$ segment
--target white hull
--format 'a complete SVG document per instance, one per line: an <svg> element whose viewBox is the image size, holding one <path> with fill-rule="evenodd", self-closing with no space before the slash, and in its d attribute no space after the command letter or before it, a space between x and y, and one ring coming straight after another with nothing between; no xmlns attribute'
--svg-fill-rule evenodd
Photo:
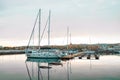
<svg viewBox="0 0 120 80"><path fill-rule="evenodd" d="M27 57L30 58L59 58L61 57L57 55L53 55L45 54L38 53L32 54L34 53L31 53L27 54Z"/></svg>
<svg viewBox="0 0 120 80"><path fill-rule="evenodd" d="M31 53L26 53L26 56L29 58L51 58L49 59L54 58L63 58L61 57L68 55L66 54L61 53L63 52L50 51L42 51L40 52L34 51Z"/></svg>

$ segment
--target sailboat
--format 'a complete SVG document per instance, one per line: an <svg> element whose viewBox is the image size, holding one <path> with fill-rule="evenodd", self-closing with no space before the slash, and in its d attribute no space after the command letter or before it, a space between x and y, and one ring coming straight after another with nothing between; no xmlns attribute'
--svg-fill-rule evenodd
<svg viewBox="0 0 120 80"><path fill-rule="evenodd" d="M39 48L36 50L30 50L29 47L30 41L34 32L35 27L36 25L34 25L31 35L29 40L28 45L26 52L26 56L29 58L63 58L61 57L68 55L64 53L58 49L50 49L50 48L43 50L40 48L41 44L40 46L41 38L42 38L40 34L41 25L40 27L40 25L41 21L40 23L41 19L41 10L40 8L36 19L37 22L38 17L39 19L39 27L38 31L39 29L38 36L39 34L38 38L39 36L38 40L38 44ZM49 11L48 24L48 48L50 44L50 21L51 11ZM34 23L36 24L36 22Z"/></svg>

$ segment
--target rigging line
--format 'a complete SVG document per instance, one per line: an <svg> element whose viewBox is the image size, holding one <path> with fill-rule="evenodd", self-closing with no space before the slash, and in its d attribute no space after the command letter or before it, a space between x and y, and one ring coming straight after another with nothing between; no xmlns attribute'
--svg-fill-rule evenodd
<svg viewBox="0 0 120 80"><path fill-rule="evenodd" d="M41 70L42 69L39 69L41 78L43 80L43 76Z"/></svg>
<svg viewBox="0 0 120 80"><path fill-rule="evenodd" d="M70 78L69 75L70 77L69 70L69 60L67 63L67 80L70 80Z"/></svg>
<svg viewBox="0 0 120 80"><path fill-rule="evenodd" d="M33 44L34 46L34 35L35 33L33 31ZM35 48L36 47L32 46L33 51Z"/></svg>
<svg viewBox="0 0 120 80"><path fill-rule="evenodd" d="M26 62L25 62L28 74L28 75L30 79L31 80L32 80L31 77L28 67Z"/></svg>
<svg viewBox="0 0 120 80"><path fill-rule="evenodd" d="M38 63L38 80L40 80L39 73L39 68L40 70L39 65L39 61Z"/></svg>
<svg viewBox="0 0 120 80"><path fill-rule="evenodd" d="M72 73L71 61L70 59L70 73Z"/></svg>
<svg viewBox="0 0 120 80"><path fill-rule="evenodd" d="M35 20L34 26L32 30L32 32L30 36L29 41L27 47L27 49L29 45L33 34L34 32L34 31L37 21L39 14L38 12L36 19Z"/></svg>
<svg viewBox="0 0 120 80"><path fill-rule="evenodd" d="M48 80L50 79L50 75L49 72L50 72L48 67ZM48 62L48 66L49 68L49 64Z"/></svg>
<svg viewBox="0 0 120 80"><path fill-rule="evenodd" d="M44 33L46 29L49 19L49 17L47 20L43 31L42 34L40 41L41 42L44 35Z"/></svg>
<svg viewBox="0 0 120 80"><path fill-rule="evenodd" d="M32 61L32 77L34 77L34 66Z"/></svg>

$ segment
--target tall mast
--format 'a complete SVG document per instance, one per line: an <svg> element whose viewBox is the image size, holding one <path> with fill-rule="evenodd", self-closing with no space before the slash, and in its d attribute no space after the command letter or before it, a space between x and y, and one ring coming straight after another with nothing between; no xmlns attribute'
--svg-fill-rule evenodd
<svg viewBox="0 0 120 80"><path fill-rule="evenodd" d="M49 14L48 27L48 46L50 46L50 21L51 17L50 19L51 15L51 11L49 9ZM49 80L49 68L48 69L48 80ZM49 63L48 62L48 67L49 67Z"/></svg>
<svg viewBox="0 0 120 80"><path fill-rule="evenodd" d="M40 49L40 37L41 33L40 35L41 25L41 9L39 9L39 26L38 33L39 31L38 38L39 38L38 41L39 51Z"/></svg>
<svg viewBox="0 0 120 80"><path fill-rule="evenodd" d="M67 27L67 50L68 48L68 42L69 36L68 38L69 34L69 27Z"/></svg>
<svg viewBox="0 0 120 80"><path fill-rule="evenodd" d="M51 11L49 9L49 17L48 28L48 47L50 44L50 21Z"/></svg>
<svg viewBox="0 0 120 80"><path fill-rule="evenodd" d="M71 32L70 35L70 45L72 43L71 40Z"/></svg>

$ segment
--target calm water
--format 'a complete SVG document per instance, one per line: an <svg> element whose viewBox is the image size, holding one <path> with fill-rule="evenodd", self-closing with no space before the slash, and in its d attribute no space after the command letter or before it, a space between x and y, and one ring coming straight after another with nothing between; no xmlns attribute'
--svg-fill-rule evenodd
<svg viewBox="0 0 120 80"><path fill-rule="evenodd" d="M118 55L110 55L100 56L100 59L98 60L93 60L95 59L89 60L85 59L87 58L82 59L78 59L77 56L75 59L67 61L55 60L57 59L51 60L44 60L46 59L39 60L27 59L25 55L7 55L3 56L0 56L0 80L120 80L120 56ZM50 63L54 63L54 64L50 64ZM56 62L58 64L55 64Z"/></svg>

